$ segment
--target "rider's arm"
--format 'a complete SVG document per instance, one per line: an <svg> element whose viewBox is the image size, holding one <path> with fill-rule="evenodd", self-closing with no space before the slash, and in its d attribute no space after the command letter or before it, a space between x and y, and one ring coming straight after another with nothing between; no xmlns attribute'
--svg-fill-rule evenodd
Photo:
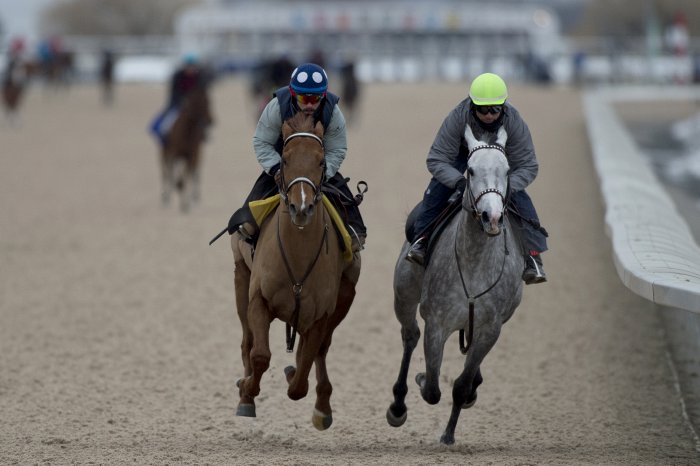
<svg viewBox="0 0 700 466"><path fill-rule="evenodd" d="M516 110L511 105L506 110L508 113L504 125L508 135L506 146L506 151L509 164L511 169L510 174L510 183L512 191L520 191L525 189L537 176L539 167L531 135L528 126Z"/></svg>
<svg viewBox="0 0 700 466"><path fill-rule="evenodd" d="M346 155L347 151L346 125L344 115L336 104L329 125L325 132L323 137L326 163L326 172L327 178L333 177L339 169Z"/></svg>
<svg viewBox="0 0 700 466"><path fill-rule="evenodd" d="M464 177L462 173L454 167L455 162L459 152L462 136L466 123L466 112L463 107L463 104L460 104L448 114L438 132L428 154L426 163L429 171L440 183L450 188L454 188L457 182Z"/></svg>
<svg viewBox="0 0 700 466"><path fill-rule="evenodd" d="M275 145L280 137L282 124L278 99L274 97L267 105L260 116L253 139L253 145L256 157L261 166L267 173L272 175L269 170L281 162L281 156L275 149Z"/></svg>

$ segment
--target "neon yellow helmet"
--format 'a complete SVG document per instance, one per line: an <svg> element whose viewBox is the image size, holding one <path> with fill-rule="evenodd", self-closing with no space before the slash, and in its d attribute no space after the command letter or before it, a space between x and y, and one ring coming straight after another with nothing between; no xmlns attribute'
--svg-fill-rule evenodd
<svg viewBox="0 0 700 466"><path fill-rule="evenodd" d="M483 73L475 78L472 82L469 93L469 96L474 104L480 106L500 105L504 104L508 96L507 88L505 83L502 78L495 74L491 73Z"/></svg>

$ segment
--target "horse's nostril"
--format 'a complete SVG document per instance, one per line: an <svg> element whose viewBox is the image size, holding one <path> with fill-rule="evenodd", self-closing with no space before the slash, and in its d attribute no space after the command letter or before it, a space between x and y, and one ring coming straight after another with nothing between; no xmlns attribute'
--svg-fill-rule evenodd
<svg viewBox="0 0 700 466"><path fill-rule="evenodd" d="M307 214L309 215L313 215L314 209L314 205L312 204L307 207Z"/></svg>
<svg viewBox="0 0 700 466"><path fill-rule="evenodd" d="M289 205L289 211L291 216L296 216L297 212L297 209L295 205L291 203Z"/></svg>
<svg viewBox="0 0 700 466"><path fill-rule="evenodd" d="M481 213L482 221L482 222L487 223L490 221L489 216L489 214L485 211Z"/></svg>

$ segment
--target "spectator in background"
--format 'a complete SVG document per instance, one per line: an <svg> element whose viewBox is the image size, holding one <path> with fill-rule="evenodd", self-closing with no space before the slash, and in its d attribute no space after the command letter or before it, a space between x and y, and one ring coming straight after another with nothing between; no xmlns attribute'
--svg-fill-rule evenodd
<svg viewBox="0 0 700 466"><path fill-rule="evenodd" d="M100 81L102 88L102 100L105 105L110 106L113 104L114 92L114 78L115 56L113 51L108 49L103 50L100 68Z"/></svg>

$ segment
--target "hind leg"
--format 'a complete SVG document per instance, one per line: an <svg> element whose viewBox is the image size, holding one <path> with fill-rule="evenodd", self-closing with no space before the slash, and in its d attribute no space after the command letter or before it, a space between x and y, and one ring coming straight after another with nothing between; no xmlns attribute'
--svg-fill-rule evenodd
<svg viewBox="0 0 700 466"><path fill-rule="evenodd" d="M190 170L191 176L190 175L192 189L191 190L191 198L193 202L197 203L201 198L201 183L200 179L201 173L201 155L197 149L197 152L193 158L191 162Z"/></svg>
<svg viewBox="0 0 700 466"><path fill-rule="evenodd" d="M173 180L173 171L172 162L165 148L164 147L161 151L160 163L161 161L161 180L162 184L161 189L161 202L163 206L169 205L170 201L171 193L174 181Z"/></svg>
<svg viewBox="0 0 700 466"><path fill-rule="evenodd" d="M386 413L387 421L391 426L396 427L403 425L407 417L407 407L405 403L405 398L408 391L407 380L411 357L418 343L420 336L420 329L416 318L418 305L420 298L420 277L415 274L414 268L408 266L407 262L402 260L407 246L405 245L399 256L394 276L394 311L397 319L401 325L401 338L403 346L403 352L398 376L393 386L393 393L394 399Z"/></svg>
<svg viewBox="0 0 700 466"><path fill-rule="evenodd" d="M248 361L251 374L238 381L240 400L236 415L252 417L256 417L254 399L260 393L260 382L264 372L268 369L271 356L269 345L269 329L272 318L266 303L260 295L255 295L249 304L247 312L247 320L252 338Z"/></svg>
<svg viewBox="0 0 700 466"><path fill-rule="evenodd" d="M239 235L235 234L231 236L231 246L233 251L235 268L234 275L234 283L237 313L241 324L242 339L241 344L241 356L244 369L244 377L248 377L252 375L252 369L250 363L250 354L253 342L253 336L249 326L247 314L248 310L249 296L250 270L243 256L243 252L240 248L240 240ZM241 403L253 405L253 399L248 396L245 400L241 398Z"/></svg>

